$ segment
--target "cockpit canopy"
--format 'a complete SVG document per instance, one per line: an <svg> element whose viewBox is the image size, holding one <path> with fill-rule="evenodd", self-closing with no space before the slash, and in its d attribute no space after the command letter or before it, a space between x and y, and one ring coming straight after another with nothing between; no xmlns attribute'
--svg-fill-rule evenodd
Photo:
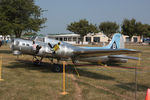
<svg viewBox="0 0 150 100"><path fill-rule="evenodd" d="M30 38L30 40L40 42L45 42L45 37L34 36Z"/></svg>

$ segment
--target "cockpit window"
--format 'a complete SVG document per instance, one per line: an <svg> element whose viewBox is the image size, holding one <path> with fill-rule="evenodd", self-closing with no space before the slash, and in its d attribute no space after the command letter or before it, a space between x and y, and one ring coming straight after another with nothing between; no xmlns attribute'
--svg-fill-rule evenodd
<svg viewBox="0 0 150 100"><path fill-rule="evenodd" d="M45 39L42 37L38 37L37 36L36 41L41 42L45 42Z"/></svg>
<svg viewBox="0 0 150 100"><path fill-rule="evenodd" d="M45 38L44 37L34 36L30 38L30 40L35 41L41 42L45 42Z"/></svg>
<svg viewBox="0 0 150 100"><path fill-rule="evenodd" d="M32 36L30 39L31 41L32 39L32 41L36 39L36 36Z"/></svg>

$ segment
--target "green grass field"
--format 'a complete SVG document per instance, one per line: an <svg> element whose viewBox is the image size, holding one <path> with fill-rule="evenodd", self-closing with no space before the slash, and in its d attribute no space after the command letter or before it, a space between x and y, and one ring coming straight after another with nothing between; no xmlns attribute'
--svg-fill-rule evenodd
<svg viewBox="0 0 150 100"><path fill-rule="evenodd" d="M5 81L0 81L0 100L134 100L135 96L135 68L133 68L137 66L138 61L131 60L125 64L111 66L106 67L98 65L94 65L86 63L81 63L81 65L76 66L80 76L79 78L76 73L73 66L70 61L68 62L66 76L66 90L69 94L65 95L61 95L62 89L62 73L56 73L51 71L51 65L48 59L44 59L43 62L44 62L42 66L34 66L32 63L32 56L25 55L17 57L12 55L10 50L8 46L2 46L0 49L0 56L2 56L2 77ZM141 64L137 70L137 100L144 100L146 95L147 88L150 88L150 46L127 46L127 48L137 49L142 51L142 57ZM139 56L137 54L132 56Z"/></svg>

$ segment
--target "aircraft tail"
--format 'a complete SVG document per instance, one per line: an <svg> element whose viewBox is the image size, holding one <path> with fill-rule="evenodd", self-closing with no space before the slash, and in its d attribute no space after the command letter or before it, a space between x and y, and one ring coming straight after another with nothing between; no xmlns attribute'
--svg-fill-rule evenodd
<svg viewBox="0 0 150 100"><path fill-rule="evenodd" d="M112 40L110 42L106 47L106 48L113 49L120 49L124 48L124 43L123 36L119 33L115 33L113 36Z"/></svg>

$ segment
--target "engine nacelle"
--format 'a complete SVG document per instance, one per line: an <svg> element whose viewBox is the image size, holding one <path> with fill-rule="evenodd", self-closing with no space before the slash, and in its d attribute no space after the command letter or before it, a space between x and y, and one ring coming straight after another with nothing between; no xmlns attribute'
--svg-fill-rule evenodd
<svg viewBox="0 0 150 100"><path fill-rule="evenodd" d="M21 52L18 50L14 50L13 53L13 55L21 55Z"/></svg>
<svg viewBox="0 0 150 100"><path fill-rule="evenodd" d="M72 58L72 63L77 64L79 63L79 60L73 59Z"/></svg>

